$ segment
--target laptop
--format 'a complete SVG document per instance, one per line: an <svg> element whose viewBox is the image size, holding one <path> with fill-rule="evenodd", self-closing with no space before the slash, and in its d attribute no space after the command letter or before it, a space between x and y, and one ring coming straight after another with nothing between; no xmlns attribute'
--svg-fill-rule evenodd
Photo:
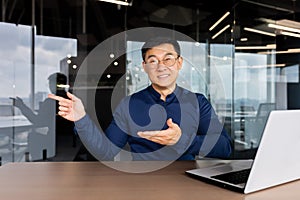
<svg viewBox="0 0 300 200"><path fill-rule="evenodd" d="M254 160L234 160L218 165L196 169L186 171L186 174L212 184L246 194L258 191L296 180L300 178L300 110L275 110L270 112L260 143L255 156Z"/></svg>

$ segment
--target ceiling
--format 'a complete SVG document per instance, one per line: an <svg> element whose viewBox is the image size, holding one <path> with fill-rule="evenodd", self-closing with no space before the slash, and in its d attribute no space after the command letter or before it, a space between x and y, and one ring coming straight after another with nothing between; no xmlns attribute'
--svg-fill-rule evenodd
<svg viewBox="0 0 300 200"><path fill-rule="evenodd" d="M248 44L255 44L266 43L275 39L269 36L265 36L244 31L244 27L258 28L267 31L271 31L275 32L275 30L268 30L265 20L278 20L287 19L300 22L300 0L229 0L225 1L215 0L195 0L191 1L173 0L132 0L132 6L120 6L113 4L96 0L35 0L35 15L32 15L32 1L28 0L3 0L1 12L2 20L10 23L31 25L33 20L37 28L37 34L53 36L77 38L82 46L93 46L112 35L125 30L141 27L152 26L164 27L177 30L199 41L207 41L223 27L227 24L234 25L234 33L230 32L230 28L211 42L231 43L233 37L238 44L243 36L249 38ZM228 11L231 13L213 30L209 31L210 27ZM87 6L83 10L83 5Z"/></svg>

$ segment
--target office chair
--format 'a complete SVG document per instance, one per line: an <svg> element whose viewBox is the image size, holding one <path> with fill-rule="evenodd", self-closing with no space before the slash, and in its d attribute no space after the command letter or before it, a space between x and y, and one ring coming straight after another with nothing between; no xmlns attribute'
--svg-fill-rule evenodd
<svg viewBox="0 0 300 200"><path fill-rule="evenodd" d="M246 117L245 122L245 141L250 148L254 148L258 147L263 131L267 121L269 115L271 111L276 109L276 104L274 103L261 103L258 108L255 118L251 119L252 118L247 119Z"/></svg>

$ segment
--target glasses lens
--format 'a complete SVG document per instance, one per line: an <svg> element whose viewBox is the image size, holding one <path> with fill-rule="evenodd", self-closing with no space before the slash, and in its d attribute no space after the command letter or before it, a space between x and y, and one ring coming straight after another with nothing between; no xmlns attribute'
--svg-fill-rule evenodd
<svg viewBox="0 0 300 200"><path fill-rule="evenodd" d="M146 61L146 65L151 68L157 68L160 62L167 67L170 67L174 65L176 61L177 58L172 55L167 55L164 59L160 61L156 57L152 57L150 58Z"/></svg>
<svg viewBox="0 0 300 200"><path fill-rule="evenodd" d="M146 65L151 68L156 68L159 63L159 60L157 58L153 57L149 58L146 62Z"/></svg>
<svg viewBox="0 0 300 200"><path fill-rule="evenodd" d="M173 55L170 55L166 56L163 60L163 64L168 67L173 66L175 63L176 59Z"/></svg>

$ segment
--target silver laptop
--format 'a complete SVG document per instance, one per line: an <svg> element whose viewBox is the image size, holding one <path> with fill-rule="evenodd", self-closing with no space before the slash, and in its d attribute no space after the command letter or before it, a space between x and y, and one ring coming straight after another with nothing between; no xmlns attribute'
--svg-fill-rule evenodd
<svg viewBox="0 0 300 200"><path fill-rule="evenodd" d="M300 178L300 110L273 110L270 114L265 127L256 155L254 160L234 160L230 162L215 166L189 170L185 172L191 176L210 183L246 194L289 182ZM244 178L244 180L238 180Z"/></svg>

